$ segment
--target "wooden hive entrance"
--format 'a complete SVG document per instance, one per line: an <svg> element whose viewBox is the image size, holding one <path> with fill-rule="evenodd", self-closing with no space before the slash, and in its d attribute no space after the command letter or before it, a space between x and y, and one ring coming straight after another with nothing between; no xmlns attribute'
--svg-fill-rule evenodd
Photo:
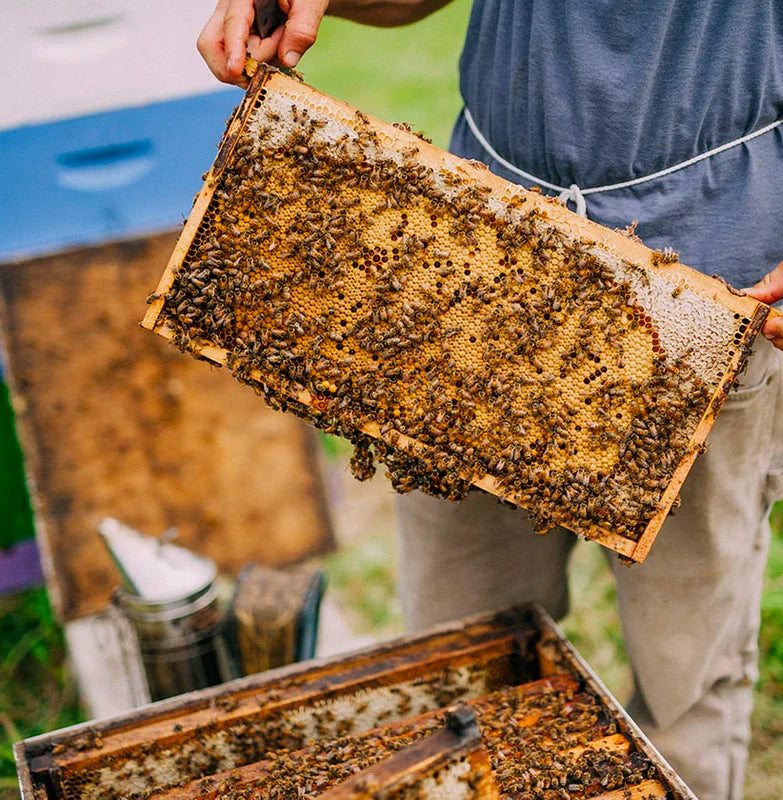
<svg viewBox="0 0 783 800"><path fill-rule="evenodd" d="M354 469L359 478L373 474L373 456L385 462L395 488L460 498L474 485L527 509L537 530L562 525L640 562L645 557L769 309L678 263L675 254L653 252L630 238L577 217L561 205L493 176L484 166L446 154L400 127L381 123L281 73L259 70L232 122L143 323L199 357L226 364L238 379L253 384L274 407L286 408L355 442Z"/></svg>

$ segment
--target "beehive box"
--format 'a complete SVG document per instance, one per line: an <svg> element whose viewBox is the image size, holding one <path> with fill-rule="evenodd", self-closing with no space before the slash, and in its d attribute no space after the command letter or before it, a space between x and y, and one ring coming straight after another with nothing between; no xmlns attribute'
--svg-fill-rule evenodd
<svg viewBox="0 0 783 800"><path fill-rule="evenodd" d="M653 252L631 238L578 217L556 202L501 180L480 164L456 158L424 142L404 128L379 122L277 71L259 70L233 120L143 322L196 356L227 365L237 379L252 384L272 406L287 409L355 442L354 472L360 478L373 474L373 455L385 463L396 490L417 489L455 499L477 486L526 509L540 532L560 524L640 562L646 556L769 309L725 285L681 265L673 252Z"/></svg>
<svg viewBox="0 0 783 800"><path fill-rule="evenodd" d="M0 266L0 330L7 358L6 367L36 513L36 534L43 553L49 593L61 617L68 620L103 610L118 582L117 571L95 529L104 516L113 516L154 536L175 525L179 533L178 542L214 559L223 571L236 574L249 560L282 565L330 548L332 537L316 460L317 446L309 430L300 421L270 411L236 385L171 349L161 349L139 328L136 310L177 239L169 233Z"/></svg>
<svg viewBox="0 0 783 800"><path fill-rule="evenodd" d="M444 708L464 702L475 711L495 781L502 797L636 799L664 798L682 800L693 797L539 607L532 607L485 615L384 644L362 652L325 661L293 665L146 707L123 717L86 724L23 741L15 746L23 800L132 800L136 798L212 799L313 798L336 788L359 770L371 767L443 727Z"/></svg>

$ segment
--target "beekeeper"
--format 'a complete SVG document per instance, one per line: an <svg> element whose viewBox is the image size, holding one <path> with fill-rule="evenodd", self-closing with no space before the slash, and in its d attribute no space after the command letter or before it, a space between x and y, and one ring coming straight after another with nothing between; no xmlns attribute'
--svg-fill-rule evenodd
<svg viewBox="0 0 783 800"><path fill-rule="evenodd" d="M637 235L651 248L675 247L683 263L726 280L768 304L783 298L783 4L772 0L562 0L475 0L460 63L460 85L464 106L454 129L450 149L460 156L484 161L503 178L560 196L574 210L608 227L621 228L638 219ZM783 491L783 319L768 322L748 368L740 389L731 394L699 460L682 488L682 508L666 523L645 564L627 569L611 557L625 639L636 685L628 710L701 800L740 799L749 738L762 582L769 538L768 511ZM487 609L535 599L560 618L569 607L565 567L576 537L563 530L532 536L524 512L501 507L492 496L477 491L459 503L415 493L399 498L400 592L411 629ZM199 50L219 80L242 85L244 54L293 67L315 40L324 12L372 25L393 26L415 21L446 4L443 0L278 0L289 21L263 40L249 33L254 13L253 0L221 0L198 40Z"/></svg>

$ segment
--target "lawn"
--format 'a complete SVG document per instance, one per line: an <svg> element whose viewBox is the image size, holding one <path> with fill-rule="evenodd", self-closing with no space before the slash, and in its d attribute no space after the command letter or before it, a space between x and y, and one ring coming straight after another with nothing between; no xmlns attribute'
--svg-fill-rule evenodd
<svg viewBox="0 0 783 800"><path fill-rule="evenodd" d="M447 147L452 126L461 106L458 89L457 69L470 3L466 0L455 0L447 7L415 25L393 29L375 29L327 17L322 24L317 45L305 56L299 66L308 82L320 90L351 103L365 112L390 122L408 122L416 132L421 130L438 146Z"/></svg>
<svg viewBox="0 0 783 800"><path fill-rule="evenodd" d="M447 145L450 128L460 106L457 84L457 62L470 4L467 0L455 0L450 6L414 27L392 30L375 30L328 18L323 24L318 46L302 60L301 67L309 83L388 121L406 121L442 146ZM11 741L73 723L81 716L68 666L61 629L52 618L44 590L36 589L0 599L0 800L16 797ZM774 534L765 590L761 638L761 677L757 686L751 761L747 784L747 800L765 800L783 796L783 505L773 515ZM399 615L394 599L394 549L390 518L365 520L366 534L326 560L334 592L353 610L356 627L383 635L400 629ZM569 636L612 689L622 698L630 683L622 648L611 577L597 545L579 545L572 566L573 612L564 623ZM345 456L342 448L329 445L332 465L343 469ZM375 481L356 490L388 492L386 483Z"/></svg>

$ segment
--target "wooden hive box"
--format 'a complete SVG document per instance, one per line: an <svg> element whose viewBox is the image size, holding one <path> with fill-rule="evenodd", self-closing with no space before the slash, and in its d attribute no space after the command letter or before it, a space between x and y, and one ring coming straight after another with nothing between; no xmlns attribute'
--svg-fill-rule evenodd
<svg viewBox="0 0 783 800"><path fill-rule="evenodd" d="M7 357L6 378L10 384L36 518L36 531L52 600L62 619L69 620L103 610L119 577L95 529L102 518L110 515L153 536L176 526L179 543L215 560L221 570L235 574L250 560L275 565L290 563L331 547L332 539L311 431L298 421L267 409L223 377L170 349L151 346L134 311L177 238L171 233L0 265L0 330Z"/></svg>
<svg viewBox="0 0 783 800"><path fill-rule="evenodd" d="M557 785L569 798L694 800L692 794L636 727L542 609L530 607L489 614L443 626L423 634L391 641L351 655L289 666L148 706L121 717L81 725L20 742L15 747L23 800L131 800L135 798L221 799L315 797L337 788L359 770L370 768L442 728L446 709L462 702L474 710L481 733L481 749L471 745L469 751L485 750L501 797L515 796L522 788L546 798L541 787ZM473 770L482 775L479 752ZM397 767L383 769L388 779Z"/></svg>
<svg viewBox="0 0 783 800"><path fill-rule="evenodd" d="M272 406L287 409L356 443L353 465L358 478L373 474L373 454L387 465L394 488L461 498L474 485L526 509L541 532L560 524L638 561L644 559L769 311L766 306L677 262L676 254L653 252L630 237L578 217L558 203L493 176L483 165L459 159L426 143L402 127L382 123L275 70L260 69L228 128L219 151L142 323L194 355L228 366L237 378L254 386Z"/></svg>

